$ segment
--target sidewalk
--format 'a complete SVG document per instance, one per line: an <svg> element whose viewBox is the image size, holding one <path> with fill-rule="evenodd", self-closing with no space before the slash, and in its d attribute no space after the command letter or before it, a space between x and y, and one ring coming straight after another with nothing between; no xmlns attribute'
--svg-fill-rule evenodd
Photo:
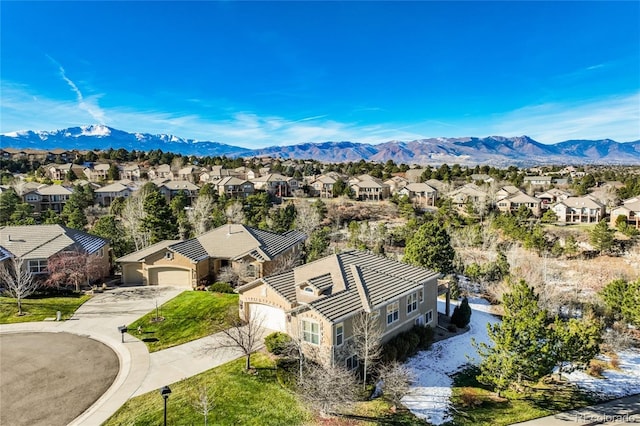
<svg viewBox="0 0 640 426"><path fill-rule="evenodd" d="M128 287L97 294L79 308L71 319L61 322L46 321L0 325L0 333L37 332L64 332L87 336L108 345L119 356L120 368L113 385L90 408L69 424L73 426L102 424L130 398L171 384L225 363L242 356L240 352L229 349L207 350L205 349L214 346L219 336L211 336L151 354L144 343L132 335L124 334L124 344L118 326L129 324L148 312L176 296L184 290L166 287Z"/></svg>
<svg viewBox="0 0 640 426"><path fill-rule="evenodd" d="M611 426L635 424L640 425L640 395L636 395L627 397L580 409L573 410L517 424L519 426L557 426L580 425L604 425Z"/></svg>

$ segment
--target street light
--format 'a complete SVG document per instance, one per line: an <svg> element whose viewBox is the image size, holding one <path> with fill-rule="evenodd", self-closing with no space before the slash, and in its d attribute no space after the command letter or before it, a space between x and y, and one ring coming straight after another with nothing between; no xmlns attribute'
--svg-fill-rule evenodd
<svg viewBox="0 0 640 426"><path fill-rule="evenodd" d="M168 425L167 424L167 400L172 391L171 390L168 386L164 386L160 391L160 393L164 399L164 426Z"/></svg>

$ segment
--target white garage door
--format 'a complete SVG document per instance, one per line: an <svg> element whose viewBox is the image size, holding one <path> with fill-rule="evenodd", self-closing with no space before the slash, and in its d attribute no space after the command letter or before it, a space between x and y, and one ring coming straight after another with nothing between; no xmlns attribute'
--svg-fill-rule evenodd
<svg viewBox="0 0 640 426"><path fill-rule="evenodd" d="M191 288L191 281L190 277L191 271L187 270L168 267L149 269L149 281L150 285L169 286L186 287Z"/></svg>
<svg viewBox="0 0 640 426"><path fill-rule="evenodd" d="M262 326L265 328L276 331L286 332L286 319L284 311L280 309L266 305L258 304L249 304L249 310L251 319L256 318L262 322Z"/></svg>

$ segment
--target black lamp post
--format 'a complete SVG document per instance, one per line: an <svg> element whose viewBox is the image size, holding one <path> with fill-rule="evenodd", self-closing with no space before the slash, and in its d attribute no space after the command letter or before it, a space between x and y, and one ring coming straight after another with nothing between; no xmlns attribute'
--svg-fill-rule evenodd
<svg viewBox="0 0 640 426"><path fill-rule="evenodd" d="M164 400L164 426L168 425L167 424L167 402L168 398L172 391L171 390L168 386L164 386L160 391L160 393L162 396Z"/></svg>

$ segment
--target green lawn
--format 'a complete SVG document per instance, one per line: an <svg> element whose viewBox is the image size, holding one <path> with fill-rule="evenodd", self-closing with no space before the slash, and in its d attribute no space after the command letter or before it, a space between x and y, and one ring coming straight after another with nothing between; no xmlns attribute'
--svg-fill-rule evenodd
<svg viewBox="0 0 640 426"><path fill-rule="evenodd" d="M234 361L171 385L172 392L168 400L167 411L167 424L176 425L204 425L204 416L197 412L193 404L201 388L206 387L209 401L213 401L214 406L208 417L208 425L277 425L293 425L308 424L311 416L304 408L294 394L281 386L276 379L275 363L266 355L261 353L252 354L252 364L256 369L256 374L249 374L244 371L244 358ZM163 399L157 390L128 400L104 425L134 425L138 426L163 424Z"/></svg>
<svg viewBox="0 0 640 426"><path fill-rule="evenodd" d="M577 391L575 387L567 384L539 384L528 390L526 394L508 391L500 398L475 380L477 370L469 369L458 374L455 378L452 399L456 412L452 425L476 425L497 426L508 425L529 420L588 405L595 402L584 394Z"/></svg>
<svg viewBox="0 0 640 426"><path fill-rule="evenodd" d="M22 308L24 315L17 316L18 311L17 306L16 299L5 297L0 297L0 324L36 321L41 321L47 318L55 318L57 310L62 313L62 319L68 319L85 302L92 296L88 295L72 295L63 297L30 297L22 301Z"/></svg>
<svg viewBox="0 0 640 426"><path fill-rule="evenodd" d="M214 324L223 324L228 315L238 308L238 294L225 294L200 291L186 291L159 307L159 316L164 317L164 321L156 322L151 321L156 317L155 309L128 326L131 334L141 338L147 345L150 352L154 352L204 337L212 333ZM142 334L137 334L137 327L142 328Z"/></svg>

